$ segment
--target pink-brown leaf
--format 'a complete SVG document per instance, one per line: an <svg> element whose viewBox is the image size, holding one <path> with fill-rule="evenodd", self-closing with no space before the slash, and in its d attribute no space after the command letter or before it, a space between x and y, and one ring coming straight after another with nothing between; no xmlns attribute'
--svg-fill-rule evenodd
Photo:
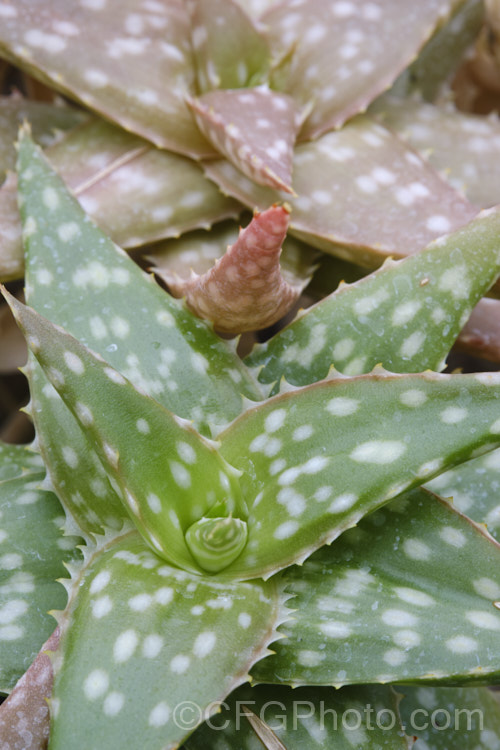
<svg viewBox="0 0 500 750"><path fill-rule="evenodd" d="M175 297L185 296L188 307L196 314L213 322L216 329L225 333L234 333L267 327L285 315L300 295L301 287L289 285L281 275L279 259L289 220L288 211L282 207L274 206L260 214L256 214L251 222L240 234L237 240L211 270L201 276L193 273L191 279L183 280L175 274L162 273Z"/></svg>
<svg viewBox="0 0 500 750"><path fill-rule="evenodd" d="M294 102L288 95L276 93L262 86L251 89L239 89L210 92L190 102L199 128L219 152L225 156L243 173L259 184L294 193L291 187L293 148L300 123L300 116Z"/></svg>

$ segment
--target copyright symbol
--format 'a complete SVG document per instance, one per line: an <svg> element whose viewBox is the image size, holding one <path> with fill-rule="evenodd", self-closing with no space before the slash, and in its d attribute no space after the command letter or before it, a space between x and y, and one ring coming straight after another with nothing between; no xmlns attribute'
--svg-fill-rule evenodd
<svg viewBox="0 0 500 750"><path fill-rule="evenodd" d="M177 727L183 730L193 729L199 725L203 719L203 712L199 705L191 701L184 701L176 705L173 714L173 721Z"/></svg>

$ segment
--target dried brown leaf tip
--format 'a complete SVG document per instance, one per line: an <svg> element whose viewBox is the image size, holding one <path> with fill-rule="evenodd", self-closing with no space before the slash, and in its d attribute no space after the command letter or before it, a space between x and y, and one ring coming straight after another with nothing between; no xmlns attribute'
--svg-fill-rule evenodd
<svg viewBox="0 0 500 750"><path fill-rule="evenodd" d="M279 259L289 220L289 212L284 206L273 206L262 213L256 213L249 225L241 231L237 240L207 273L200 276L193 272L190 279L182 279L175 274L162 273L173 296L186 298L187 306L197 315L213 322L215 328L224 333L236 333L264 328L274 323L287 313L299 297L301 289L288 283L281 274Z"/></svg>

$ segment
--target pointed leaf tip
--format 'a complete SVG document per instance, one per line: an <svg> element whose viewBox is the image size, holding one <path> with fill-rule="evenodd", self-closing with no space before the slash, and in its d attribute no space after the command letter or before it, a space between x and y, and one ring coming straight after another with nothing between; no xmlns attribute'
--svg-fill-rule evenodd
<svg viewBox="0 0 500 750"><path fill-rule="evenodd" d="M291 184L293 149L301 118L294 102L290 97L262 86L257 88L217 91L211 92L189 102L200 130L222 154L226 156L238 169L257 183L290 193L295 194Z"/></svg>
<svg viewBox="0 0 500 750"><path fill-rule="evenodd" d="M166 277L173 296L186 296L187 305L195 314L212 321L218 330L225 333L234 333L263 328L272 324L285 315L300 295L301 288L290 285L281 275L279 259L289 220L289 208L276 205L261 213L257 212L251 222L240 234L237 240L211 270L201 276L194 273L190 279L184 280L173 274Z"/></svg>

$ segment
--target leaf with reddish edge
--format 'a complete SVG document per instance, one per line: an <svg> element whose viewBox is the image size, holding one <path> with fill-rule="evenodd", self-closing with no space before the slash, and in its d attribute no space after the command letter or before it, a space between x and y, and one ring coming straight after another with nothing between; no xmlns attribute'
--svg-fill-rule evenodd
<svg viewBox="0 0 500 750"><path fill-rule="evenodd" d="M474 306L488 290L500 273L500 212L495 209L487 209L465 227L434 242L421 252L397 262L388 260L381 268L352 285L341 285L338 290L305 311L267 342L256 347L245 363L251 367L263 366L258 376L261 382L273 383L277 389L282 376L292 385L304 385L326 378L332 365L349 376L370 372L377 363L396 373L444 369L447 355Z"/></svg>
<svg viewBox="0 0 500 750"><path fill-rule="evenodd" d="M453 506L480 524L485 524L489 533L500 542L500 450L496 449L486 455L471 460L462 465L444 473L429 482L426 487L450 501ZM497 593L500 600L500 586Z"/></svg>
<svg viewBox="0 0 500 750"><path fill-rule="evenodd" d="M264 86L254 88L214 91L189 101L200 129L217 149L242 172L257 183L290 193L294 192L291 186L293 148L300 123L300 116L294 101L287 95L275 92Z"/></svg>
<svg viewBox="0 0 500 750"><path fill-rule="evenodd" d="M364 518L357 528L347 531L331 546L319 550L300 567L289 568L280 575L285 592L296 595L287 604L293 608L293 617L280 629L286 636L272 647L276 654L265 659L251 671L257 681L301 685L333 685L382 683L489 684L498 680L500 647L498 635L500 628L500 545L481 529L435 496L419 489L401 497L381 510Z"/></svg>
<svg viewBox="0 0 500 750"><path fill-rule="evenodd" d="M440 375L432 373L413 375L392 375L378 368L372 374L351 378L340 376L276 396L243 414L218 436L221 443L220 452L230 465L241 470L240 485L248 506L248 544L241 554L220 576L265 577L288 565L305 560L314 550L330 542L366 515L407 489L421 484L447 469L469 459L474 451L491 451L500 444L500 377L498 373L470 375ZM467 424L467 429L456 428L460 423Z"/></svg>
<svg viewBox="0 0 500 750"><path fill-rule="evenodd" d="M326 134L314 142L300 145L295 148L293 180L297 198L256 185L243 175L228 161L206 162L204 166L207 176L218 184L221 189L251 208L263 209L277 200L285 200L291 205L290 232L312 245L339 257L371 268L379 266L387 256L400 257L416 252L439 236L455 230L469 222L479 211L450 186L424 161L393 134L366 116L359 116L340 131Z"/></svg>
<svg viewBox="0 0 500 750"><path fill-rule="evenodd" d="M233 0L189 0L188 7L191 16L193 49L197 70L199 88L202 93L214 89L233 89L261 84L266 81L270 63L270 53L268 41L259 31L251 19L239 4Z"/></svg>
<svg viewBox="0 0 500 750"><path fill-rule="evenodd" d="M31 122L35 138L45 147L49 146L60 138L63 132L77 125L87 118L86 114L73 108L66 106L28 100L19 95L13 95L9 97L0 97L0 183L3 177L3 170L14 169L16 158L14 145L19 127L25 119Z"/></svg>
<svg viewBox="0 0 500 750"><path fill-rule="evenodd" d="M240 234L237 240L211 270L200 276L193 274L189 280L171 277L169 284L171 293L177 297L185 296L187 305L197 316L211 320L217 330L223 333L235 333L259 329L272 325L285 315L297 300L301 293L302 285L291 286L281 275L279 259L288 224L288 211L283 207L273 206L261 214L257 213L247 227Z"/></svg>
<svg viewBox="0 0 500 750"><path fill-rule="evenodd" d="M468 321L460 333L455 345L457 350L498 363L500 362L500 300L492 299L482 299L475 307Z"/></svg>
<svg viewBox="0 0 500 750"><path fill-rule="evenodd" d="M274 582L227 582L223 585L214 577L192 575L166 565L148 549L140 537L133 533L112 541L103 540L99 548L87 552L86 565L72 581L69 606L61 618L61 643L54 659L55 678L52 707L51 750L88 750L89 736L98 737L100 747L113 748L126 736L128 748L145 750L174 749L205 719L216 712L228 693L248 679L248 671L256 661L269 654L268 647L277 637L276 628L286 616L282 598L278 596ZM190 708L198 712L189 716L189 726L182 723Z"/></svg>
<svg viewBox="0 0 500 750"><path fill-rule="evenodd" d="M52 692L53 676L51 661L47 651L54 651L57 647L59 640L59 629L58 626L41 648L33 663L21 678L0 708L0 733L3 745L10 750L46 750L49 735L49 709L48 700Z"/></svg>
<svg viewBox="0 0 500 750"><path fill-rule="evenodd" d="M133 0L121 0L118 16L115 3L104 0L89 0L68 4L66 0L17 0L4 3L0 36L0 54L32 75L131 131L137 133L161 147L196 158L213 154L213 150L200 133L186 104L184 97L195 94L195 74L192 56L189 16L182 0L155 3L152 9Z"/></svg>
<svg viewBox="0 0 500 750"><path fill-rule="evenodd" d="M296 48L285 89L302 106L312 103L312 111L301 133L303 139L315 138L329 130L343 125L350 117L363 111L376 96L389 87L413 59L432 33L451 13L461 0L422 0L409 6L397 0L378 0L360 5L355 2L340 0L286 0L262 16L262 22L268 26L273 50L277 57L296 43Z"/></svg>
<svg viewBox="0 0 500 750"><path fill-rule="evenodd" d="M463 113L450 106L438 106L421 102L414 99L397 99L393 97L383 97L372 111L386 127L394 130L412 148L418 151L453 187L461 192L474 204L484 209L500 203L500 182L496 166L500 157L500 121L494 114L488 117Z"/></svg>
<svg viewBox="0 0 500 750"><path fill-rule="evenodd" d="M236 222L230 220L216 224L210 231L198 230L187 233L179 238L167 240L150 247L144 257L151 265L151 270L167 284L187 282L192 271L201 276L210 270L216 261L222 257L226 249L238 240L239 228ZM298 287L302 290L309 284L317 266L319 253L293 237L287 236L284 241L280 258L281 273L286 281L293 287ZM331 260L330 256L322 255L324 259ZM251 220L251 215L243 218Z"/></svg>
<svg viewBox="0 0 500 750"><path fill-rule="evenodd" d="M7 300L34 354L48 379L71 411L90 441L91 448L99 458L114 489L145 540L165 560L184 569L199 573L204 570L192 555L192 545L186 545L186 534L190 527L204 517L221 517L246 520L246 504L241 495L238 479L239 473L222 458L213 442L203 439L186 420L181 420L143 392L138 390L117 371L71 336L4 291ZM78 465L79 459L71 445L60 449L69 464ZM220 505L219 513L212 511Z"/></svg>

